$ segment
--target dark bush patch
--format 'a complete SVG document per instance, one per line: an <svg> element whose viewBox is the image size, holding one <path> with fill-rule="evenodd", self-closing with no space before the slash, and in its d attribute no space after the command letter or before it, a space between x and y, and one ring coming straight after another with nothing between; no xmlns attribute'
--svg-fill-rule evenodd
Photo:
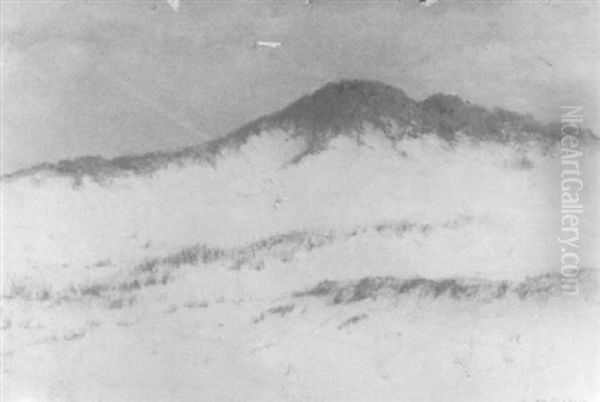
<svg viewBox="0 0 600 402"><path fill-rule="evenodd" d="M158 264L159 261L155 259L151 260L147 260L137 266L136 269L139 272L147 272L152 273L156 272Z"/></svg>
<svg viewBox="0 0 600 402"><path fill-rule="evenodd" d="M288 304L290 305L285 305L272 308L268 310L268 313L272 315L277 315L284 316L288 313L293 311L296 305L292 304Z"/></svg>
<svg viewBox="0 0 600 402"><path fill-rule="evenodd" d="M94 267L99 267L97 268L104 267L112 265L112 261L110 259L107 259L99 261L94 264Z"/></svg>
<svg viewBox="0 0 600 402"><path fill-rule="evenodd" d="M135 297L130 297L126 298L121 298L110 300L108 307L111 309L120 309L126 306L132 306L135 301Z"/></svg>
<svg viewBox="0 0 600 402"><path fill-rule="evenodd" d="M318 296L316 297L326 296L331 294L339 289L337 282L329 280L325 280L316 285L315 287L307 291L294 293L294 297L311 296Z"/></svg>
<svg viewBox="0 0 600 402"><path fill-rule="evenodd" d="M128 282L122 283L119 287L120 290L123 291L128 291L137 290L141 288L140 282L136 279L135 280Z"/></svg>
<svg viewBox="0 0 600 402"><path fill-rule="evenodd" d="M368 316L369 315L363 313L363 314L358 315L351 317L343 322L338 326L338 330L348 326L353 325L367 318Z"/></svg>
<svg viewBox="0 0 600 402"><path fill-rule="evenodd" d="M97 297L109 289L108 285L102 284L93 284L95 285L88 286L80 289L79 291L80 295L85 296L95 296Z"/></svg>

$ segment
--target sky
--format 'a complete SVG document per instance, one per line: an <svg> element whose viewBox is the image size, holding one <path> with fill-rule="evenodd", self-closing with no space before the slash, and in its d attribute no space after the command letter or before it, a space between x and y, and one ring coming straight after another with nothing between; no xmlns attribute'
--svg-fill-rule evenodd
<svg viewBox="0 0 600 402"><path fill-rule="evenodd" d="M2 171L6 173L35 164L86 155L118 156L197 144L223 135L252 119L275 111L331 81L343 79L376 79L402 89L417 101L437 92L456 94L471 102L529 113L543 122L560 119L562 105L583 105L584 124L599 133L600 75L600 1L460 1L442 0L427 8L414 1L348 1L314 0L310 5L302 1L219 1L182 0L176 13L164 0L104 0L34 1L6 0L2 2L2 106L1 111ZM256 41L279 41L279 48L256 47Z"/></svg>

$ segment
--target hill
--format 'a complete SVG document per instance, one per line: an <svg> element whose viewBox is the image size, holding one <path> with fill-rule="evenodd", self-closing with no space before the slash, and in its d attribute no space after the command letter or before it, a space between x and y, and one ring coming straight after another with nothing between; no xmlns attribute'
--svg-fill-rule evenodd
<svg viewBox="0 0 600 402"><path fill-rule="evenodd" d="M560 125L556 123L545 125L528 116L498 108L490 110L452 95L436 94L418 102L407 96L402 90L377 81L357 80L343 80L335 83L330 83L310 94L306 95L279 111L259 118L220 138L195 146L186 147L171 151L160 151L136 155L130 155L107 159L100 156L87 156L55 163L43 163L5 175L3 180L34 175L44 171L61 176L71 176L79 183L86 176L97 181L116 176L131 174L150 174L171 164L181 164L202 162L213 163L215 157L225 149L236 148L245 143L249 138L268 130L282 130L291 132L304 140L304 149L291 160L297 162L306 155L317 153L326 148L332 138L341 135L355 136L360 144L361 132L367 128L375 129L394 141L405 138L433 134L449 142L454 142L459 134L476 141L485 141L523 143L532 141L544 147L552 146L560 137ZM582 137L589 140L596 137L588 130L584 130Z"/></svg>

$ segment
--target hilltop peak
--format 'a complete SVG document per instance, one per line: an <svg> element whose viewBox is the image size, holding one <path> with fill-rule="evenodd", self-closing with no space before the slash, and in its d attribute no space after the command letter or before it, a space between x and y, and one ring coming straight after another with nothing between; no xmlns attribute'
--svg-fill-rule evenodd
<svg viewBox="0 0 600 402"><path fill-rule="evenodd" d="M310 94L304 96L276 113L263 117L237 130L233 135L248 131L259 131L263 129L275 127L284 128L294 128L299 134L318 134L348 132L360 130L367 124L375 128L386 129L393 123L399 126L407 125L416 117L417 103L406 95L402 90L377 81L361 80L343 80L338 82L329 83Z"/></svg>
<svg viewBox="0 0 600 402"><path fill-rule="evenodd" d="M290 104L282 110L262 117L234 131L220 141L220 145L242 143L249 137L270 129L292 130L295 134L306 138L307 148L299 157L322 150L333 136L360 134L366 127L381 131L391 138L398 139L408 135L413 137L425 134L435 134L451 142L460 134L478 140L506 142L526 142L532 140L548 145L554 143L561 134L554 125L543 125L529 115L524 115L499 108L488 109L465 100L456 95L434 94L419 102L410 98L400 89L378 81L366 80L343 80L328 84Z"/></svg>

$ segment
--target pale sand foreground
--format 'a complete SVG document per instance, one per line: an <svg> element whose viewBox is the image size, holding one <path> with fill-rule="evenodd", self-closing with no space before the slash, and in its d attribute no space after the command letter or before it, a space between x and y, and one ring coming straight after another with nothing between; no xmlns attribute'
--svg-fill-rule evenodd
<svg viewBox="0 0 600 402"><path fill-rule="evenodd" d="M534 401L555 398L597 401L598 339L597 256L591 251L597 235L597 212L588 207L580 225L581 291L578 297L561 296L558 232L560 165L556 156L531 148L489 143L458 143L450 146L432 136L389 143L382 134L365 135L359 147L352 138L338 137L327 150L294 164L288 161L298 150L288 134L275 132L252 138L238 150L226 150L214 164L172 165L149 176L123 176L99 183L87 179L75 186L71 180L44 172L2 183L3 209L2 270L2 401L120 401L267 400ZM593 175L587 176L586 188L593 189ZM431 282L409 281L423 277Z"/></svg>
<svg viewBox="0 0 600 402"><path fill-rule="evenodd" d="M3 400L111 401L272 400L310 400L531 401L558 397L590 401L597 400L598 303L587 300L556 297L546 300L509 298L483 301L456 300L446 295L420 298L416 295L371 299L335 305L315 297L264 299L257 295L240 297L219 297L209 300L184 296L186 287L175 284L144 289L131 306L109 309L97 299L38 308L24 303L9 313L12 327L4 330L3 375Z"/></svg>

